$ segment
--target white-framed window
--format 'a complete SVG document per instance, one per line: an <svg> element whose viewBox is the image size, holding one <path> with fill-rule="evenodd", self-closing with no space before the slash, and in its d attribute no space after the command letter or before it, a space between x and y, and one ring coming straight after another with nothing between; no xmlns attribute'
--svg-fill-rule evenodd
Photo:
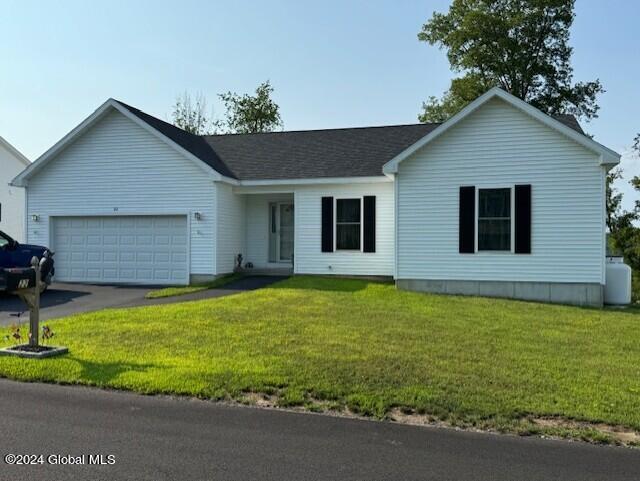
<svg viewBox="0 0 640 481"><path fill-rule="evenodd" d="M354 197L350 198L335 198L335 204L334 208L335 216L335 250L346 250L361 251L362 247L362 197Z"/></svg>
<svg viewBox="0 0 640 481"><path fill-rule="evenodd" d="M514 229L513 216L513 189L509 187L500 187L496 188L477 188L477 209L476 216L477 226L476 251L498 251L513 252L513 235Z"/></svg>

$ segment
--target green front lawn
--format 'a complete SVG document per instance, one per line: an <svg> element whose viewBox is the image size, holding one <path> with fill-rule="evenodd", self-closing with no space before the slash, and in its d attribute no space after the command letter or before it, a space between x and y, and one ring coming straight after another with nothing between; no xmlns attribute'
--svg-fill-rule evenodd
<svg viewBox="0 0 640 481"><path fill-rule="evenodd" d="M554 419L607 423L640 430L640 310L600 310L491 299L429 295L398 291L391 284L312 277L295 277L263 289L211 300L128 309L109 310L67 318L50 323L56 334L55 343L68 345L72 353L62 358L35 361L0 357L0 376L17 379L86 384L149 393L170 393L220 399L253 400L247 393L268 393L282 406L302 405L312 409L343 409L380 418L399 412L430 415L449 424L521 432L542 432L598 439L607 437L590 425L555 425ZM534 418L552 418L543 425L534 423Z"/></svg>

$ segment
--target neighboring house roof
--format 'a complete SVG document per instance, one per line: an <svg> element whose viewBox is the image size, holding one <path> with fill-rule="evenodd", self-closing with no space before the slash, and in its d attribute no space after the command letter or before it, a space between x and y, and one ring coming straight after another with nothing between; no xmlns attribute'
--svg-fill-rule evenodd
<svg viewBox="0 0 640 481"><path fill-rule="evenodd" d="M384 165L383 171L386 175L396 173L401 162L457 124L491 99L498 98L502 100L551 128L566 136L600 156L600 165L617 165L621 159L619 154L586 136L573 116L551 117L515 96L498 87L494 87L476 99L452 117L415 143L396 156Z"/></svg>
<svg viewBox="0 0 640 481"><path fill-rule="evenodd" d="M28 167L31 163L25 156L12 145L2 137L0 135L0 145L1 145L23 164Z"/></svg>
<svg viewBox="0 0 640 481"><path fill-rule="evenodd" d="M27 179L43 166L69 143L93 124L113 107L210 172L218 176L215 180L256 181L276 181L380 176L393 172L401 160L449 128L490 98L499 96L550 126L606 157L609 164L617 154L587 137L574 117L568 114L552 118L502 90L493 88L446 122L440 123L263 133L196 136L120 101L109 99L89 117L31 165L13 181L15 185L25 185Z"/></svg>

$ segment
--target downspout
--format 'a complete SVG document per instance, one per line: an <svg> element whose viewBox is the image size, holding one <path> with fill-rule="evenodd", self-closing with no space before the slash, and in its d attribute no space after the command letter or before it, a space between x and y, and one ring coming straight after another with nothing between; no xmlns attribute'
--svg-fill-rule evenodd
<svg viewBox="0 0 640 481"><path fill-rule="evenodd" d="M28 184L25 184L24 189L24 214L23 237L24 241L27 245L29 242L28 234L29 230L28 221L29 217L28 204Z"/></svg>
<svg viewBox="0 0 640 481"><path fill-rule="evenodd" d="M398 202L399 196L398 173L393 174L394 196L394 279L397 285L398 273L398 223L399 213Z"/></svg>

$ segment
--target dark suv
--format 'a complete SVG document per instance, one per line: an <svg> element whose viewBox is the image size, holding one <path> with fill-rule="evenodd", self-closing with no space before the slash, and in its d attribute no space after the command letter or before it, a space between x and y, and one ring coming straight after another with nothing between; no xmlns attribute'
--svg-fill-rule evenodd
<svg viewBox="0 0 640 481"><path fill-rule="evenodd" d="M49 285L54 274L53 253L47 248L42 246L23 244L19 243L4 232L0 231L0 291L7 289L7 269L23 268L30 267L31 260L34 256L41 260L45 256L48 260L42 264L42 281L47 285Z"/></svg>

